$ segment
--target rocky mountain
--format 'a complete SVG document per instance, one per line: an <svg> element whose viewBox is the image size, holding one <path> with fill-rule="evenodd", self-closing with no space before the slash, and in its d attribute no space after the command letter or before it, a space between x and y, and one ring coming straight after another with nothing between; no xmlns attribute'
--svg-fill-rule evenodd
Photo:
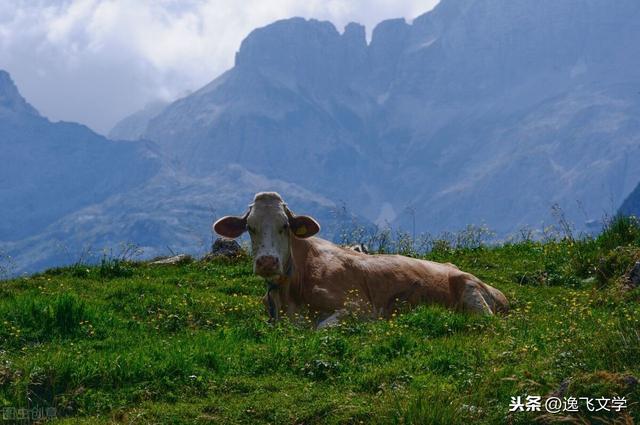
<svg viewBox="0 0 640 425"><path fill-rule="evenodd" d="M485 223L503 235L526 225L537 227L552 221L551 206L557 203L578 228L615 210L640 179L640 162L632 160L640 149L640 75L636 71L640 64L640 3L634 0L611 2L603 0L444 0L433 10L408 23L401 19L385 20L373 30L371 42L367 44L363 26L351 23L340 34L331 23L297 18L283 20L253 31L241 44L234 67L198 91L169 105L148 123L141 137L156 142L175 165L193 177L206 177L224 164L238 163L250 171L297 184L333 199L341 199L371 220L406 226L410 218L406 207L416 210L418 230L434 232L459 228L471 223Z"/></svg>
<svg viewBox="0 0 640 425"><path fill-rule="evenodd" d="M22 239L40 233L49 225L64 216L88 205L98 203L117 193L121 193L140 185L157 172L159 165L156 154L144 143L116 143L94 133L86 127L78 124L63 122L53 123L43 117L23 99L7 72L0 71L0 152L2 152L0 174L0 242Z"/></svg>
<svg viewBox="0 0 640 425"><path fill-rule="evenodd" d="M3 119L7 120L11 118L11 116L27 116L38 117L40 116L37 110L32 106L22 97L10 76L6 71L0 70L0 113Z"/></svg>
<svg viewBox="0 0 640 425"><path fill-rule="evenodd" d="M123 245L134 244L141 249L145 258L177 251L198 254L206 252L211 242L211 225L213 220L223 214L242 214L255 193L262 190L278 190L289 200L292 208L315 213L322 222L325 236L330 237L337 232L334 202L290 183L267 178L247 171L239 165L227 164L204 177L192 177L175 168L157 146L148 142L114 142L96 134L82 125L71 123L53 123L43 117L23 98L7 73L0 70L0 149L3 160L0 175L0 262L10 255L12 272L21 273L83 261L98 261L103 254L118 256Z"/></svg>
<svg viewBox="0 0 640 425"><path fill-rule="evenodd" d="M363 26L351 23L340 33L331 23L297 18L283 20L253 31L240 45L234 67L200 89L168 105L154 105L119 123L110 136L130 142L113 142L76 123L50 123L22 98L7 73L0 73L0 200L0 252L13 256L17 273L77 261L84 250L115 249L120 242L138 243L148 256L178 251L195 253L207 249L211 220L220 215L241 213L257 190L278 190L296 210L319 217L325 237L333 238L341 225L334 212L341 203L365 220L408 228L415 215L416 231L438 232L484 223L503 236L523 226L539 227L552 221L551 206L557 203L579 230L617 208L640 181L640 76L640 4L635 0L538 0L442 0L435 9L413 20L392 19L375 26L368 44Z"/></svg>
<svg viewBox="0 0 640 425"><path fill-rule="evenodd" d="M248 172L238 165L229 165L205 178L194 178L175 172L170 165L165 164L158 173L139 186L125 192L114 194L102 202L88 205L58 219L33 236L16 241L0 242L0 250L11 254L16 272L38 270L55 265L73 264L79 261L92 262L99 261L103 255L118 257L129 243L141 251L141 258L150 258L175 252L202 255L208 251L215 236L211 232L212 222L224 214L243 214L255 193L265 189L279 191L298 212L313 212L323 225L323 234L330 238L339 231L335 213L336 204L330 200L317 195L290 183L270 179Z"/></svg>

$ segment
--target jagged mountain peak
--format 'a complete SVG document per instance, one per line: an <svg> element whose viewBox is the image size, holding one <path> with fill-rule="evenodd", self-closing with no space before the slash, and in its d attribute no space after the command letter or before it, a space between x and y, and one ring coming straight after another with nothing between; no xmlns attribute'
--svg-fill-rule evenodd
<svg viewBox="0 0 640 425"><path fill-rule="evenodd" d="M314 92L321 93L327 90L335 90L348 82L349 73L362 65L367 47L364 28L354 23L347 25L342 36L331 22L311 19L292 18L278 21L253 31L244 39L236 55L235 68L240 72L248 71L257 72L273 81L290 87L294 85Z"/></svg>
<svg viewBox="0 0 640 425"><path fill-rule="evenodd" d="M2 110L14 113L35 115L35 117L39 115L38 111L27 102L21 95L17 87L13 81L9 73L3 70L0 70L0 110Z"/></svg>
<svg viewBox="0 0 640 425"><path fill-rule="evenodd" d="M242 42L239 50L236 54L235 63L236 67L257 67L268 68L273 67L284 68L298 65L301 60L312 58L325 50L327 45L334 45L340 43L340 35L333 24L327 21L319 21L314 19L308 20L298 17L280 20L266 26L253 30Z"/></svg>

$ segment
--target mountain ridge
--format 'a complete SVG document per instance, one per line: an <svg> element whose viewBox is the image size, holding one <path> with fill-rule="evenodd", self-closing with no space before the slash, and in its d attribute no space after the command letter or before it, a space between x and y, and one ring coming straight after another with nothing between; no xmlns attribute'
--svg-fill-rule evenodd
<svg viewBox="0 0 640 425"><path fill-rule="evenodd" d="M288 182L271 179L247 171L239 165L228 164L205 177L192 177L180 171L155 143L147 141L111 141L79 124L63 122L53 123L43 117L24 100L8 75L4 72L0 92L0 100L11 99L11 108L0 105L0 142L4 163L0 170L0 253L0 262L8 254L12 259L13 273L22 273L83 261L99 261L103 255L117 255L123 245L134 244L142 250L144 258L165 254L172 249L182 252L203 253L207 251L211 236L211 224L217 214L229 212L241 214L256 191L277 190L291 200L292 208L309 209L323 221L325 236L330 237L338 231L334 213L336 206L334 202Z"/></svg>
<svg viewBox="0 0 640 425"><path fill-rule="evenodd" d="M0 148L3 153L3 165L0 171L0 196L4 201L0 206L0 234L3 241L22 239L38 232L51 222L85 205L106 199L109 195L138 185L156 171L155 158L150 146L140 142L130 143L113 142L93 132L85 126L79 124L64 122L53 123L43 117L23 99L7 73L3 72L0 76L3 111L0 115Z"/></svg>
<svg viewBox="0 0 640 425"><path fill-rule="evenodd" d="M6 114L11 113L22 113L36 116L40 115L37 110L24 99L19 92L14 82L8 72L0 69L0 113Z"/></svg>
<svg viewBox="0 0 640 425"><path fill-rule="evenodd" d="M112 142L71 123L52 123L32 111L6 80L0 107L0 131L11 136L0 141L10 165L0 172L0 195L9 200L1 210L0 249L21 257L20 270L46 266L62 260L52 241L108 248L135 235L150 255L161 253L168 244L185 251L202 250L213 216L241 213L255 191L276 190L321 220L331 239L340 225L334 211L341 204L364 221L408 229L435 234L484 223L502 238L524 227L541 228L555 222L551 207L558 204L578 231L587 231L594 222L614 212L640 181L640 163L632 160L640 154L640 78L633 70L640 68L640 12L640 3L624 0L609 8L604 0L539 1L535 6L525 0L446 1L409 23L402 19L386 20L377 25L368 44L363 26L350 22L340 34L332 23L299 18L285 19L250 32L239 48L235 66L187 96L124 120L112 136L130 142ZM53 165L70 160L71 168Z"/></svg>
<svg viewBox="0 0 640 425"><path fill-rule="evenodd" d="M234 162L265 175L292 180L319 193L357 205L368 219L406 226L409 217L402 212L411 204L424 214L420 230L439 231L462 227L471 222L484 221L503 235L525 225L539 227L552 221L551 205L559 203L580 228L601 217L608 201L619 204L640 178L639 166L619 167L626 155L635 155L639 135L636 99L630 94L640 78L633 73L640 50L631 40L640 40L636 20L640 15L640 5L626 0L611 8L603 0L508 2L503 0L455 2L444 0L433 10L408 23L401 19L384 20L374 28L369 45L363 39L364 29L353 23L341 35L331 23L295 18L279 21L251 32L240 46L234 66L206 88L171 104L150 122L143 137L157 142L192 174L203 176L226 162ZM491 202L492 196L515 204L503 219ZM576 134L591 142L592 149L576 150ZM603 126L597 129L587 121L589 116ZM612 149L621 140L623 156ZM602 156L612 158L604 170ZM521 162L514 169L512 157ZM485 197L476 196L482 188Z"/></svg>

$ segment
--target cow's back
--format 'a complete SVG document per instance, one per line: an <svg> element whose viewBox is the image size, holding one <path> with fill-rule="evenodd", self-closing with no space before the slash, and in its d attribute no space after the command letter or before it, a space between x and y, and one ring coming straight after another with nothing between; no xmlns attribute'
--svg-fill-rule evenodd
<svg viewBox="0 0 640 425"><path fill-rule="evenodd" d="M450 306L454 305L449 288L449 274L458 270L448 265L397 255L376 255L364 260L362 267L367 277L367 288L372 294L372 300L375 305L382 308L383 315L389 315L394 309L404 305L416 305L426 303L438 303Z"/></svg>
<svg viewBox="0 0 640 425"><path fill-rule="evenodd" d="M454 305L449 289L449 274L458 270L450 265L437 263L398 255L368 255L342 248L318 238L312 238L309 242L312 246L312 255L308 255L305 262L305 282L300 282L303 286L302 294L305 302L317 310L327 310L345 308L345 304L356 305L361 309L368 309L375 315L388 316L393 309L405 304L414 305L422 303L438 303L450 306Z"/></svg>

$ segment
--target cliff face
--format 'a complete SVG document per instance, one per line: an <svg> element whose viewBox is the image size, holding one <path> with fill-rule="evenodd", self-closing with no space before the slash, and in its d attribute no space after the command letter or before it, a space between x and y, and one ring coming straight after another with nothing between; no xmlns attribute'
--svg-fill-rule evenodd
<svg viewBox="0 0 640 425"><path fill-rule="evenodd" d="M255 30L244 40L236 56L236 66L193 95L173 103L149 123L143 137L157 142L193 175L205 176L224 164L238 163L253 171L297 183L335 199L342 199L372 220L381 219L401 224L409 218L402 211L410 204L420 213L421 230L437 231L483 222L503 233L550 220L550 206L558 202L578 227L620 204L640 178L640 163L626 160L639 152L640 128L638 114L640 78L634 70L640 65L640 5L635 1L572 0L566 1L444 0L433 10L408 23L401 19L385 20L374 29L368 46L361 25L349 24L341 35L330 23L293 18Z"/></svg>

